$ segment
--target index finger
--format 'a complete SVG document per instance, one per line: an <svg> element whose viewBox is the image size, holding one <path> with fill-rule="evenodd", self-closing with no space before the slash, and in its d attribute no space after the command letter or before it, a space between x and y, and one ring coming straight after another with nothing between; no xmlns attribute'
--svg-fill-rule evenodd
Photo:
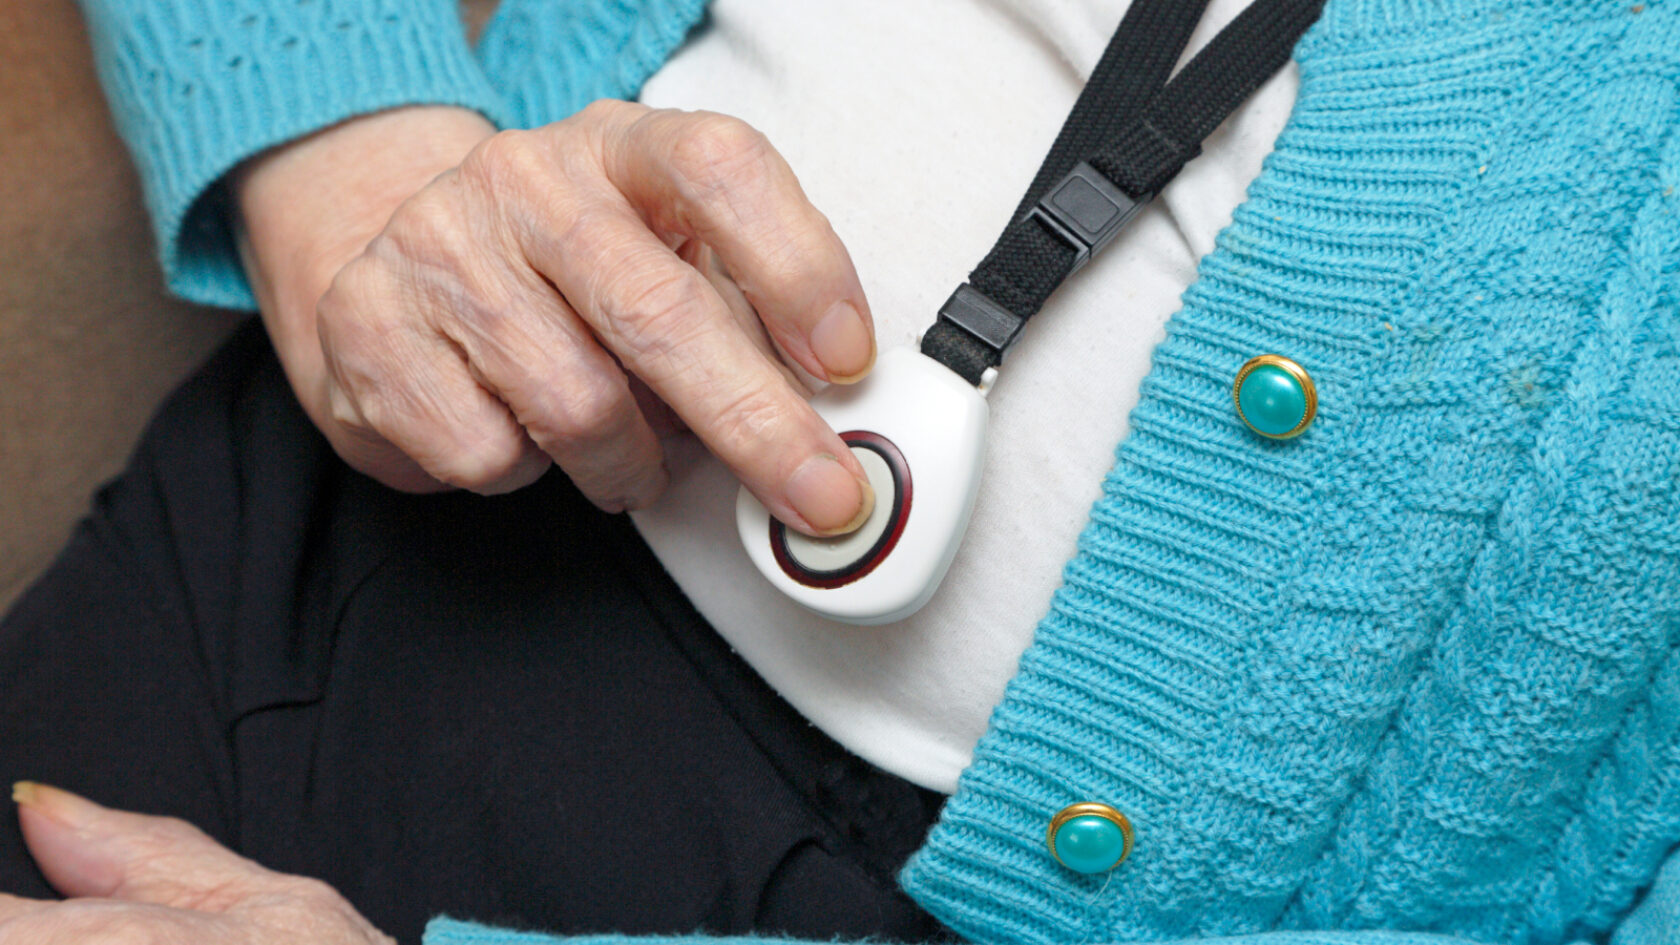
<svg viewBox="0 0 1680 945"><path fill-rule="evenodd" d="M856 528L874 507L865 471L839 436L818 416L741 326L707 278L653 235L623 197L607 192L582 197L552 193L542 202L556 226L529 228L519 235L527 259L557 287L604 344L663 400L776 516L791 527L816 535L840 534Z"/></svg>
<svg viewBox="0 0 1680 945"><path fill-rule="evenodd" d="M605 166L608 179L647 218L655 230L695 238L711 246L782 349L814 375L832 382L849 383L862 377L872 365L876 350L871 312L851 258L826 217L810 201L790 167L764 135L738 119L719 114L648 111L629 121L626 113L606 127Z"/></svg>

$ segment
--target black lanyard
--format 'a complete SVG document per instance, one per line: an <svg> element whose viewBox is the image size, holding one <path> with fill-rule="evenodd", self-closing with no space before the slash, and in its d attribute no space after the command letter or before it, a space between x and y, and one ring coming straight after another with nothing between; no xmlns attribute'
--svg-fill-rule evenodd
<svg viewBox="0 0 1680 945"><path fill-rule="evenodd" d="M1285 63L1302 33L1318 18L1324 0L1255 0L1168 82L1208 0L1134 0L1012 219L986 257L947 301L920 344L922 352L977 385L988 368L997 367L1027 321L1063 281L1100 250L1201 150L1201 143L1248 95Z"/></svg>

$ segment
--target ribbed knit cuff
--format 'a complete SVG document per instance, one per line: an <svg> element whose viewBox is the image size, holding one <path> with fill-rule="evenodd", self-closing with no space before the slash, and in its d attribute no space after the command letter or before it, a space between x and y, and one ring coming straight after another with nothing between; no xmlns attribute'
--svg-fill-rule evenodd
<svg viewBox="0 0 1680 945"><path fill-rule="evenodd" d="M486 28L479 49L484 68L506 98L510 118L521 127L534 127L564 119L598 98L630 99L679 46L702 15L707 0L642 0L630 10L622 0L572 0L562 3L539 0L506 0Z"/></svg>
<svg viewBox="0 0 1680 945"><path fill-rule="evenodd" d="M219 181L240 162L271 147L362 114L409 104L453 105L473 109L502 125L505 110L467 45L454 0L83 0L103 81L116 122L138 165L168 285L178 294L196 302L236 308L254 308L255 302L240 265Z"/></svg>

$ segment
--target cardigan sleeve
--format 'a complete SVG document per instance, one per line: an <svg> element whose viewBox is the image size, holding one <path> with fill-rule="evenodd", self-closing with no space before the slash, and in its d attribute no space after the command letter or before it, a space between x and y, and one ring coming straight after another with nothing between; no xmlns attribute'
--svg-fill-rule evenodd
<svg viewBox="0 0 1680 945"><path fill-rule="evenodd" d="M565 938L538 933L507 931L441 917L429 923L422 945L805 945L785 938L740 937L710 938L703 936L634 937L610 935ZM1608 945L1680 945L1680 849L1670 853L1657 877L1638 904L1608 936ZM1360 931L1283 931L1182 941L1170 945L1479 945L1464 938L1426 933L1364 930Z"/></svg>
<svg viewBox="0 0 1680 945"><path fill-rule="evenodd" d="M469 49L454 0L80 0L90 31L97 68L117 126L138 167L167 281L174 292L194 302L239 308L256 307L239 262L219 183L238 163L266 149L361 114L408 104L446 104L475 109L500 124L502 103Z"/></svg>

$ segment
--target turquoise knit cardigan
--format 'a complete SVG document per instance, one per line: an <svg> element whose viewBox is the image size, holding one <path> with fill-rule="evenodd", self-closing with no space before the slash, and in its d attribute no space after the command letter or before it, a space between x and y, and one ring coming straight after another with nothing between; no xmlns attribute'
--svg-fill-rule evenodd
<svg viewBox="0 0 1680 945"><path fill-rule="evenodd" d="M1230 936L1231 945L1411 945L1445 936L1526 945L1609 939L1617 945L1680 943L1680 396L1680 4L1673 0L1535 3L1529 0L1334 0L1298 49L1301 95L1275 151L1170 324L1075 558L951 802L900 878L911 895L963 936L981 942L1126 942ZM467 48L448 0L84 0L111 106L141 168L171 286L190 299L236 306L252 303L234 257L217 180L255 151L358 113L413 101L465 104L508 126L554 121L597 96L632 96L698 17L699 0L506 0L477 51ZM1233 414L1228 385L1240 364L1257 352L1283 352L1309 368L1321 391L1318 421L1301 439L1274 443L1246 433ZM1134 856L1110 875L1084 876L1059 868L1042 846L1048 817L1083 799L1114 803L1138 826ZM430 945L549 941L438 919Z"/></svg>

